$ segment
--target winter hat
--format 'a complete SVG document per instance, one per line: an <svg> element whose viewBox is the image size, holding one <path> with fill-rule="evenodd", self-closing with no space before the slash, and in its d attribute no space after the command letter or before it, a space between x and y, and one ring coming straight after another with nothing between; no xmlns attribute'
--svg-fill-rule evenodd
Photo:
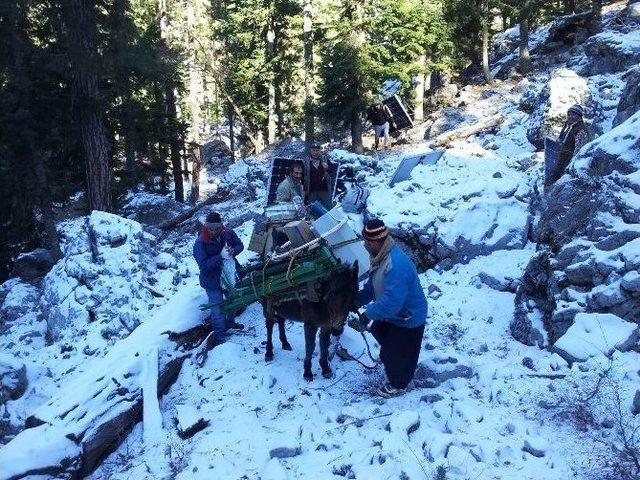
<svg viewBox="0 0 640 480"><path fill-rule="evenodd" d="M366 223L363 229L362 234L365 240L374 241L380 241L386 239L388 235L388 230L386 226L382 220L378 219L373 219Z"/></svg>
<svg viewBox="0 0 640 480"><path fill-rule="evenodd" d="M223 225L221 217L219 213L217 212L213 212L208 215L207 216L203 226L207 228L215 228L222 227Z"/></svg>
<svg viewBox="0 0 640 480"><path fill-rule="evenodd" d="M313 143L310 147L310 149L318 149L318 150L322 149L321 145L318 143Z"/></svg>
<svg viewBox="0 0 640 480"><path fill-rule="evenodd" d="M581 106L579 105L572 105L567 111L568 115L570 113L572 113L578 116L583 117L583 110Z"/></svg>

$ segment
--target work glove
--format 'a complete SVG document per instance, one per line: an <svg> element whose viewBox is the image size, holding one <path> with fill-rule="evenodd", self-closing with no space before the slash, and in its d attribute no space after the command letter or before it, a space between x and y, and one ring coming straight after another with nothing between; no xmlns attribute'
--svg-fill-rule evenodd
<svg viewBox="0 0 640 480"><path fill-rule="evenodd" d="M366 314L367 313L357 313L358 317L351 316L347 323L350 327L357 331L361 333L367 330L370 322L370 320Z"/></svg>

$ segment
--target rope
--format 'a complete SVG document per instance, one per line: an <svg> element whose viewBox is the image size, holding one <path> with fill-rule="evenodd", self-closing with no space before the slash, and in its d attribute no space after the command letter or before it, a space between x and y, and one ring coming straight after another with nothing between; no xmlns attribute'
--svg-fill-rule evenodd
<svg viewBox="0 0 640 480"><path fill-rule="evenodd" d="M275 254L267 258L276 261L289 256L292 254L302 250L316 244L320 242L320 240L334 233L347 223L347 219L345 218L338 222L336 225L326 232L325 232L318 237L300 246L290 250L281 254Z"/></svg>
<svg viewBox="0 0 640 480"><path fill-rule="evenodd" d="M366 369L371 370L375 369L382 361L374 359L371 353L370 347L365 335L364 336L364 332L359 332L364 340L366 347L367 353L370 359L374 362L373 366L366 364L350 354L347 349L343 347L339 339L338 340L338 345L344 352L348 358L355 361Z"/></svg>
<svg viewBox="0 0 640 480"><path fill-rule="evenodd" d="M291 273L294 261L296 259L299 252L295 252L295 254L291 256L291 257L287 270L285 279L286 277L287 282L290 287L294 285L292 284L291 279Z"/></svg>

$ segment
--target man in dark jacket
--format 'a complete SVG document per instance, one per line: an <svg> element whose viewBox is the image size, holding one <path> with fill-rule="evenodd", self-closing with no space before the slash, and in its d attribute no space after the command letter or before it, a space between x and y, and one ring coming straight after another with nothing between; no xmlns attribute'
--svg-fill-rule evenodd
<svg viewBox="0 0 640 480"><path fill-rule="evenodd" d="M556 182L564 173L574 155L579 151L582 146L589 142L589 132L583 120L583 109L578 105L574 105L567 110L567 119L559 136L558 141L560 145L560 150L556 166L549 179L550 185Z"/></svg>
<svg viewBox="0 0 640 480"><path fill-rule="evenodd" d="M380 137L384 137L383 144L383 148L386 148L388 142L389 132L389 128L393 121L391 112L388 106L384 105L380 99L377 99L367 111L367 116L373 125L375 137L374 149L378 149Z"/></svg>
<svg viewBox="0 0 640 480"><path fill-rule="evenodd" d="M195 242L193 249L193 254L200 270L200 285L206 290L209 302L213 304L210 319L214 333L215 345L224 342L226 330L230 328L243 329L242 325L236 322L231 318L227 318L218 305L223 299L223 290L221 280L223 259L222 250L226 249L233 258L243 250L244 246L234 231L224 225L219 213L214 212L208 215L199 235Z"/></svg>
<svg viewBox="0 0 640 480"><path fill-rule="evenodd" d="M367 305L364 313L360 314L359 320L350 321L349 325L359 331L368 329L380 345L380 358L385 368L388 382L376 390L379 395L386 398L402 395L415 373L424 332L428 306L415 266L405 253L395 244L383 222L378 219L367 221L362 233L365 241L365 246L371 257L370 277L363 290L359 292L358 305Z"/></svg>
<svg viewBox="0 0 640 480"><path fill-rule="evenodd" d="M310 149L308 157L305 160L305 190L308 194L307 202L312 203L319 200L329 211L333 207L332 196L333 185L331 180L336 168L334 163L327 159L322 153L321 145L313 144Z"/></svg>

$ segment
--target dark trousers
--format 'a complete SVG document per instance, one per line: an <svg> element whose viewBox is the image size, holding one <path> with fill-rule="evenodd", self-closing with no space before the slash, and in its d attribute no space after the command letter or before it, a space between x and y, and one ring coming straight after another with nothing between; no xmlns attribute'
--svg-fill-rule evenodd
<svg viewBox="0 0 640 480"><path fill-rule="evenodd" d="M395 388L404 389L412 379L417 366L425 324L415 328L405 328L383 321L374 321L370 327L370 331L380 346L380 358L384 366L389 383Z"/></svg>

